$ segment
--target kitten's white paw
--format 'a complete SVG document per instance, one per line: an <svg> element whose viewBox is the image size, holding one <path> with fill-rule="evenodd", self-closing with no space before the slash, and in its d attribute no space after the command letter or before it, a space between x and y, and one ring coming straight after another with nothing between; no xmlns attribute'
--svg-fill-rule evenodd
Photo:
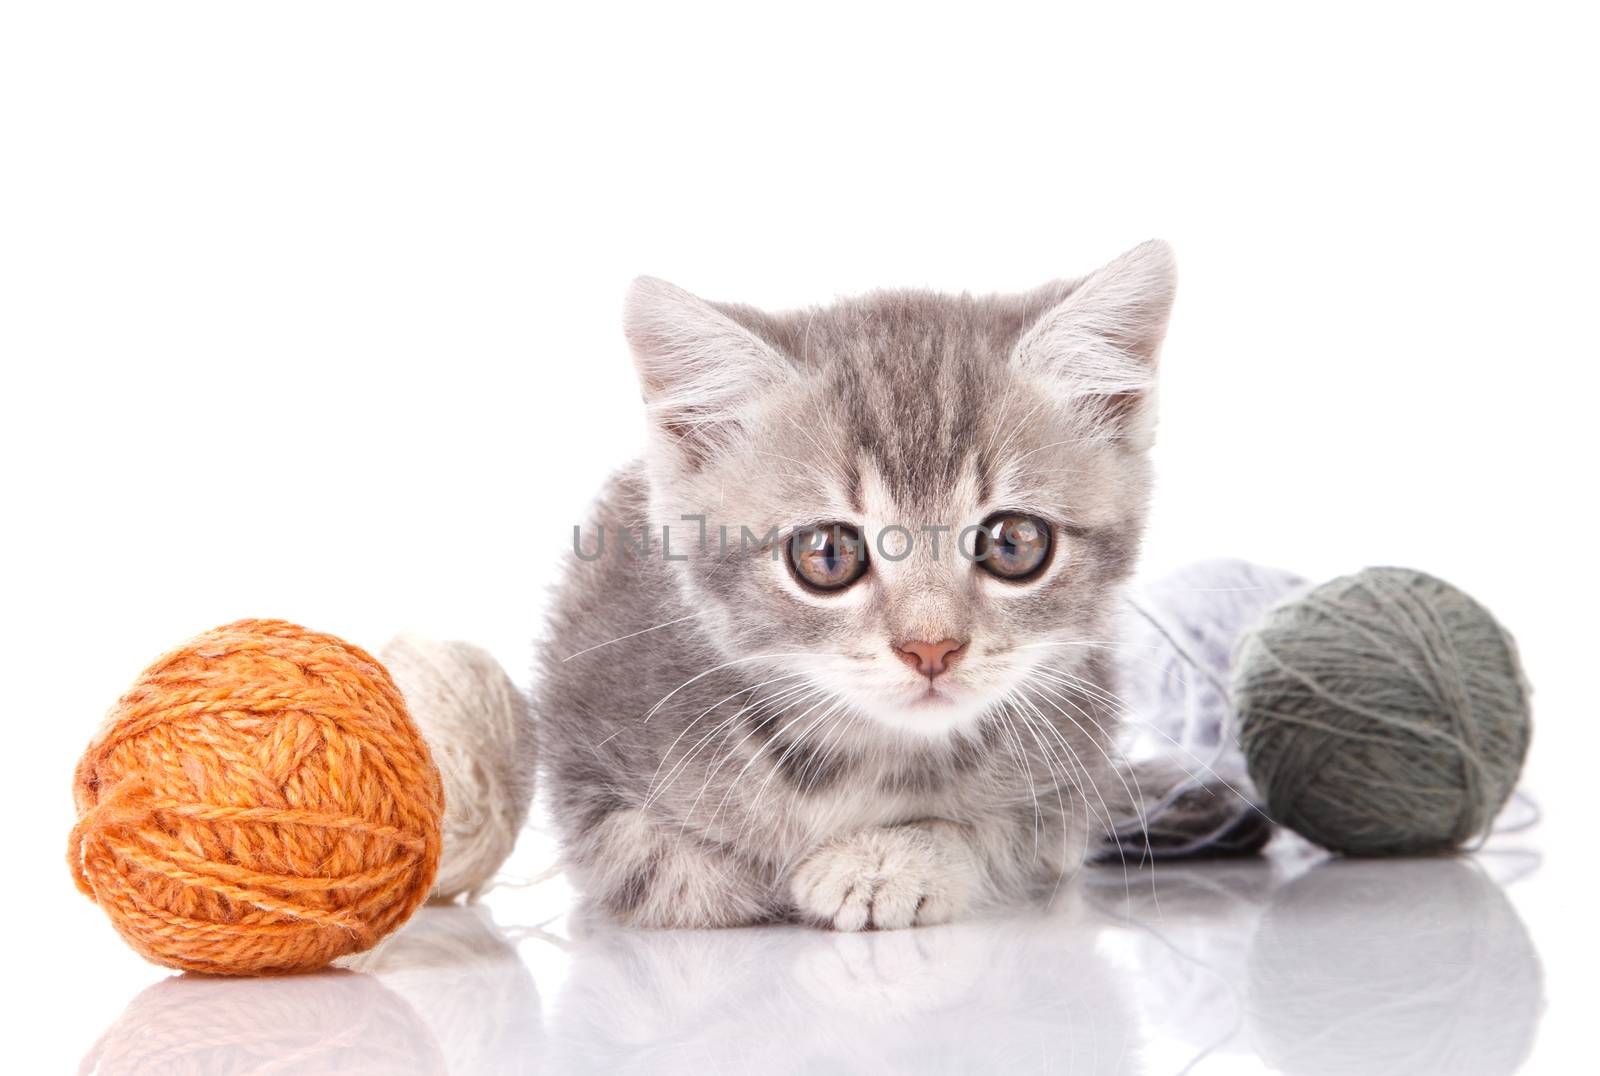
<svg viewBox="0 0 1600 1076"><path fill-rule="evenodd" d="M872 829L822 845L797 869L791 884L792 899L803 918L844 931L900 928L946 922L965 909L972 900L975 876L971 855L957 839L918 825Z"/></svg>

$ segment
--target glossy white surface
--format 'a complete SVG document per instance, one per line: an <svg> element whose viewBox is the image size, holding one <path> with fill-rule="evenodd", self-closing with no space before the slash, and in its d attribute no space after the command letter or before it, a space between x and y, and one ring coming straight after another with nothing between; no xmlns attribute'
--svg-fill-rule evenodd
<svg viewBox="0 0 1600 1076"><path fill-rule="evenodd" d="M0 5L0 436L6 729L3 1062L7 1072L179 1072L737 1070L751 1058L780 1071L904 1067L1205 1073L1506 1071L1596 1072L1595 609L1600 174L1596 5L934 5L586 4L205 3ZM1536 733L1526 779L1545 807L1541 867L1501 853L1461 864L1239 864L1101 877L1078 906L905 935L842 937L771 929L710 937L581 935L560 882L492 894L488 914L426 910L367 973L267 982L177 980L135 957L66 876L70 773L106 708L150 660L195 632L245 616L281 616L376 649L399 628L488 645L516 675L530 670L546 590L599 483L642 444L646 426L618 315L627 280L651 272L713 297L784 309L884 285L1008 291L1075 274L1157 234L1178 245L1183 283L1162 369L1162 422L1145 571L1231 554L1325 579L1371 564L1412 564L1480 597L1516 634L1536 690ZM514 869L538 875L549 852L531 842Z"/></svg>
<svg viewBox="0 0 1600 1076"><path fill-rule="evenodd" d="M1506 847L1470 858L1378 862L1330 860L1282 847L1270 859L1139 869L1093 868L1076 891L1049 909L1026 909L934 929L846 936L788 927L712 932L631 933L561 913L571 899L561 881L498 891L480 907L428 907L383 948L341 971L286 979L236 981L165 975L153 968L107 1028L80 1028L84 1069L102 1073L228 1072L517 1073L948 1072L1458 1074L1569 1070L1541 1040L1546 988L1539 941L1518 913L1516 897L1541 881L1538 854ZM115 955L114 939L101 937L99 955Z"/></svg>

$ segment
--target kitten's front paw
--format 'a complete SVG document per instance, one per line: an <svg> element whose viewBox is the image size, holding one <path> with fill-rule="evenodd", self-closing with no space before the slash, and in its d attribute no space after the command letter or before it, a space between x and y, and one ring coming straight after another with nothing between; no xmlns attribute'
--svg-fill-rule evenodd
<svg viewBox="0 0 1600 1076"><path fill-rule="evenodd" d="M970 855L957 839L917 825L873 829L822 845L797 869L791 884L792 897L802 918L843 931L902 928L948 921L970 904L976 875Z"/></svg>

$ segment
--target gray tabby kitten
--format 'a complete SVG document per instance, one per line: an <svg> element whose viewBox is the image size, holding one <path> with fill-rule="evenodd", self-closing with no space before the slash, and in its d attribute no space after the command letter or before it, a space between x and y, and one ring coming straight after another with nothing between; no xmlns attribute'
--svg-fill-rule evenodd
<svg viewBox="0 0 1600 1076"><path fill-rule="evenodd" d="M1127 797L1111 761L1115 720L1108 645L1117 595L1136 558L1147 509L1156 361L1173 300L1176 271L1169 246L1151 240L1082 280L1055 282L1023 295L984 297L886 291L820 308L778 314L704 301L659 279L638 279L626 300L626 326L654 433L646 458L610 481L570 562L552 613L538 702L545 765L570 876L593 901L627 924L652 927L713 927L793 919L848 931L943 922L981 903L1054 886L1082 865Z"/></svg>

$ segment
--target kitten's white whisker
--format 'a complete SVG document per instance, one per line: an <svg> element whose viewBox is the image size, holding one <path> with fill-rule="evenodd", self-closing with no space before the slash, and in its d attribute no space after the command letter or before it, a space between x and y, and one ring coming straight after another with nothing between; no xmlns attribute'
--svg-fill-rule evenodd
<svg viewBox="0 0 1600 1076"><path fill-rule="evenodd" d="M1114 814L1111 810L1088 767L1055 724L1049 721L1032 701L1028 699L1027 703L1039 717L1045 729L1059 742L1100 802L1103 814L1095 816L1093 805L1085 794L1085 805L1091 816L1103 824L1107 833L1115 832ZM1093 742L1093 738L1073 719L1051 703L1052 709L1055 709ZM1124 885L1128 886L1126 858L1119 845L1119 857L1124 867ZM1084 838L1084 854L1087 859L1090 834L1086 827ZM1107 755L1107 764L1116 772L1116 766ZM1034 683L1035 688L1044 686ZM1102 748L1101 754L1106 754ZM1126 791L1126 782L1123 787Z"/></svg>
<svg viewBox="0 0 1600 1076"><path fill-rule="evenodd" d="M808 736L829 725L831 721L846 711L845 704L841 701L836 701L825 709L805 728L800 730L777 759L773 761L766 776L758 787L755 795L746 806L747 822L752 818L766 790L777 775L783 771L785 764L795 751L799 750Z"/></svg>
<svg viewBox="0 0 1600 1076"><path fill-rule="evenodd" d="M1046 666L1034 670L1041 676L1086 695L1090 701L1099 703L1116 712L1119 717L1126 714L1130 707L1128 702L1109 690L1062 669ZM1107 730L1091 717L1085 715L1093 724L1096 730L1109 735Z"/></svg>
<svg viewBox="0 0 1600 1076"><path fill-rule="evenodd" d="M560 660L564 663L604 647L668 627L676 625L701 616L702 612L695 612L674 619L629 633L585 648L564 657Z"/></svg>
<svg viewBox="0 0 1600 1076"><path fill-rule="evenodd" d="M1010 649L1019 651L1077 646L1107 650L1150 667L1163 674L1172 676L1185 687L1192 687L1194 682L1186 677L1182 671L1152 657L1133 654L1137 650L1145 650L1153 654L1165 653L1164 648L1151 644L1136 644L1102 640L1058 640L1047 642L1015 646ZM1126 717L1138 720L1138 715L1127 712ZM1128 706L1119 699L1119 704L1126 710Z"/></svg>
<svg viewBox="0 0 1600 1076"><path fill-rule="evenodd" d="M1039 736L1028 713L1019 706L1026 701L1018 694L1014 699L1019 708L1012 713L1022 728L1026 730L1040 751L1062 816L1063 844L1062 872L1058 872L1057 885L1065 869L1066 833L1065 823L1068 813L1061 789L1063 784L1076 788L1076 783L1054 752ZM1035 789L1035 801L1037 804L1037 793Z"/></svg>
<svg viewBox="0 0 1600 1076"><path fill-rule="evenodd" d="M1065 876L1068 862L1067 849L1068 832L1067 819L1069 815L1061 789L1063 782L1076 788L1076 783L1072 781L1064 760L1058 758L1053 750L1036 731L1034 719L1024 710L1018 710L1017 715L1045 756L1047 769L1051 771L1058 806L1061 811L1062 847L1061 869L1057 872L1050 899L1054 899ZM1045 722L1048 731L1056 731ZM1084 801L1088 807L1087 795L1083 795ZM1063 780L1054 780L1058 773ZM1030 703L1029 707L1038 712ZM1085 854L1087 856L1087 836Z"/></svg>
<svg viewBox="0 0 1600 1076"><path fill-rule="evenodd" d="M785 763L794 751L798 750L805 739L819 729L841 720L849 713L843 702L837 702L821 714L807 728L802 730L773 764L757 790L756 794L745 807L746 821L741 830L741 839L747 832L754 819L762 799L774 779L783 769Z"/></svg>
<svg viewBox="0 0 1600 1076"><path fill-rule="evenodd" d="M1164 730L1153 724L1145 722L1137 722L1140 726L1160 735L1200 767L1207 774L1246 803L1254 803L1251 799L1214 769L1210 763L1196 755L1187 747ZM1092 687L1080 679L1057 670L1041 671L1046 675L1054 674L1058 683L1086 692L1093 691ZM1197 782L1203 780L1180 762L1174 761L1191 781Z"/></svg>
<svg viewBox="0 0 1600 1076"><path fill-rule="evenodd" d="M1033 849L1034 861L1038 862L1039 852L1039 836L1043 821L1042 809L1039 802L1031 767L1026 762L1026 752L1020 737L1006 712L1002 709L996 713L1006 734L1008 745L1018 769L1018 774L1027 788L1034 809L1033 840Z"/></svg>
<svg viewBox="0 0 1600 1076"><path fill-rule="evenodd" d="M1129 797L1139 831L1146 836L1137 866L1148 860L1152 868L1150 877L1152 896L1159 911L1159 898L1156 892L1156 862L1148 839L1150 814L1145 807L1145 797L1137 770L1124 756L1125 769L1135 784L1131 791L1119 768L1097 741L1090 737L1099 749L1122 786L1125 795ZM1049 670L1042 670L1044 677L1035 681L1035 686L1046 693L1045 701L1076 726L1077 722L1052 702L1049 695L1069 704L1104 734L1106 733L1091 716L1063 693L1047 685L1044 680L1049 679ZM1111 813L1107 806L1107 836L1116 843L1118 858L1123 868L1125 890L1131 898L1131 888L1128 882L1128 863L1122 835L1123 826L1110 817ZM1067 690L1081 690L1081 681L1079 686ZM1108 737L1114 748L1116 741Z"/></svg>
<svg viewBox="0 0 1600 1076"><path fill-rule="evenodd" d="M730 717L718 722L711 732L703 736L692 749L685 753L661 787L665 787L682 767L688 763L702 745L722 727L744 715L759 697L753 694L761 688L775 683L800 677L804 674L797 672L778 676L748 688L741 688L710 706L685 725L663 753L662 758L651 778L650 791L646 796L645 805L649 805L654 798L661 771L671 757L673 751L690 730L704 718L727 702L746 692L752 693L752 700ZM784 697L784 692L780 691L775 698ZM804 684L793 690L804 690Z"/></svg>
<svg viewBox="0 0 1600 1076"><path fill-rule="evenodd" d="M739 829L738 841L745 840L758 820L759 814L757 809L769 785L782 769L792 752L799 748L806 737L825 726L838 715L847 712L842 702L835 702L826 708L797 733L788 746L776 760L771 760L769 771L758 787L755 796L743 805L744 820ZM713 817L718 815L734 789L747 771L747 767L736 774L728 790Z"/></svg>
<svg viewBox="0 0 1600 1076"><path fill-rule="evenodd" d="M1082 776L1088 787L1078 782L1072 782L1084 797L1086 810L1097 820L1103 819L1108 826L1112 824L1112 816L1109 806L1100 794L1091 772L1071 744L1038 707L1024 693L1018 696L1018 703L1032 711L1038 718L1044 727L1060 745L1070 763ZM1088 800L1090 790L1094 792L1100 799L1103 810L1102 814L1096 814L1093 803Z"/></svg>
<svg viewBox="0 0 1600 1076"><path fill-rule="evenodd" d="M768 706L780 700L785 700L782 708L767 716L761 717L753 723L752 727L734 748L724 751L713 766L707 772L689 810L684 813L679 837L722 766L740 746L758 731L779 720L794 708L823 697L824 692L810 685L803 685L797 689L781 692L765 701L762 706ZM702 738L701 745L718 731L730 730L738 719L748 711L742 708L739 713L724 721L718 729ZM759 714L762 707L747 712ZM699 750L700 744L696 744L695 753Z"/></svg>
<svg viewBox="0 0 1600 1076"><path fill-rule="evenodd" d="M1064 718L1078 728L1102 756L1113 774L1117 778L1135 810L1142 825L1145 821L1142 811L1142 797L1135 794L1121 774L1119 766L1099 740L1074 718L1052 701L1052 697L1069 706L1099 731L1101 735L1111 739L1105 729L1098 724L1091 715L1068 696L1041 683L1035 681L1035 686L1045 692L1044 700ZM1101 795L1101 802L1106 811L1108 822L1115 816Z"/></svg>
<svg viewBox="0 0 1600 1076"><path fill-rule="evenodd" d="M812 754L801 767L795 782L796 787L791 796L791 809L801 791L806 790L808 776L813 786L825 768L826 762L830 759L834 748L833 736L843 728L849 726L858 715L857 711L841 703L838 708L838 716L833 719L829 728L821 737Z"/></svg>
<svg viewBox="0 0 1600 1076"><path fill-rule="evenodd" d="M1051 442L1034 448L1019 454L1011 461L1015 464L1020 463L1035 454L1053 448L1095 442L1097 438L1080 436L1073 438ZM1080 471L1073 473L1084 473Z"/></svg>
<svg viewBox="0 0 1600 1076"><path fill-rule="evenodd" d="M762 757L764 751L759 747L749 752L749 758L731 780L726 791L711 816L711 820L715 820L720 814L739 782L756 760ZM822 692L822 698L810 706L800 716L789 722L771 737L774 741L793 728L820 707L833 705L831 693ZM720 760L707 778L706 787L728 759L755 735L757 729L752 729L737 745ZM699 800L698 796L695 803L697 807ZM691 807L690 815L695 807Z"/></svg>
<svg viewBox="0 0 1600 1076"><path fill-rule="evenodd" d="M774 660L780 658L801 658L819 656L840 656L836 654L821 654L811 651L767 653L746 656L730 660L711 667L697 674L670 691L655 703L644 716L644 724L669 700L685 688L711 674L733 666L753 661Z"/></svg>

